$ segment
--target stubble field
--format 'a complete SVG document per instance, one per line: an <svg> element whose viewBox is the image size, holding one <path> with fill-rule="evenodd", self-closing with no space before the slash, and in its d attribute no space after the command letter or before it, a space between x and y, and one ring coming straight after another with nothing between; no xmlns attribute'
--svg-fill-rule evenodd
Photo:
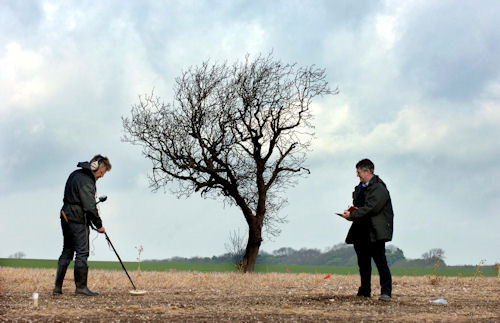
<svg viewBox="0 0 500 323"><path fill-rule="evenodd" d="M89 287L101 294L97 297L74 296L73 272L69 270L63 287L63 295L55 296L51 294L56 270L0 267L0 321L167 321L172 322L201 321L269 322L292 321L306 322L331 321L482 321L500 322L500 278L427 277L393 277L393 301L389 303L378 302L378 276L373 276L374 296L370 299L355 297L359 281L358 275L334 275L324 280L325 275L278 273L254 274L181 272L133 272L132 277L138 289L148 290L144 296L134 296L129 293L131 285L123 271L89 270ZM449 305L436 305L429 302L441 298L446 299ZM38 308L34 307L32 292L39 292Z"/></svg>

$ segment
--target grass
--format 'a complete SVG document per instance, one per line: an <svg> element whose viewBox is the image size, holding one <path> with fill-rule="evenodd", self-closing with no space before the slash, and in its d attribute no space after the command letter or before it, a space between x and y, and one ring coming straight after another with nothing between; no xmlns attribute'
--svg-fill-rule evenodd
<svg viewBox="0 0 500 323"><path fill-rule="evenodd" d="M237 271L231 264L213 264L179 263L153 262L141 262L141 271L168 271L172 270L179 271L219 272L224 272ZM18 259L0 258L0 267L29 268L57 268L57 260L35 259ZM121 264L117 261L89 261L88 263L90 268L94 269L111 270L122 270ZM137 270L138 266L138 262L124 262L125 267L129 271ZM69 268L73 268L74 263L72 262Z"/></svg>
<svg viewBox="0 0 500 323"><path fill-rule="evenodd" d="M227 264L176 263L159 262L141 262L141 271L182 271L213 272L233 272L237 271L233 265ZM320 266L276 265L256 265L255 271L263 273L270 272L285 273L287 269L292 273L309 273L347 275L358 274L358 267ZM33 259L22 259L0 258L0 267L35 268L57 268L57 260ZM474 266L458 267L441 267L434 273L438 276L458 277L473 277L476 270ZM395 276L420 276L433 275L434 267L427 268L391 268L391 273ZM114 270L122 270L120 263L116 261L89 261L89 265L91 269ZM481 271L483 276L488 277L496 277L498 274L494 266L484 266ZM124 264L128 271L133 271L137 270L138 262L125 262ZM377 274L376 268L373 268L373 274Z"/></svg>

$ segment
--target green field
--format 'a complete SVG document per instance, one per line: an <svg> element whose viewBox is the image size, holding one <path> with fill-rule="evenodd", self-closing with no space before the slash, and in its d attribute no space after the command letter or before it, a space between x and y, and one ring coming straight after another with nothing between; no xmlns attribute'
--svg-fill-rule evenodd
<svg viewBox="0 0 500 323"><path fill-rule="evenodd" d="M141 262L141 270L146 271L188 271L211 272L223 272L236 271L235 266L230 264L212 264L188 263L149 262ZM256 265L256 272L279 272L284 273L288 269L289 273L314 273L343 275L350 274L358 274L358 269L354 267L322 266L274 265ZM57 268L57 260L29 259L20 259L0 258L0 266L7 267L36 268ZM447 267L438 268L436 274L439 276L455 276L470 277L474 275L477 271L474 266L458 267L449 266ZM394 276L419 276L432 275L434 270L433 268L391 268L391 271ZM89 261L89 267L92 269L115 270L122 270L121 266L119 262L101 261ZM485 266L480 269L482 275L486 277L496 277L498 274L494 266ZM130 271L134 271L138 269L138 262L125 262L125 267ZM373 274L377 273L376 268L373 268Z"/></svg>

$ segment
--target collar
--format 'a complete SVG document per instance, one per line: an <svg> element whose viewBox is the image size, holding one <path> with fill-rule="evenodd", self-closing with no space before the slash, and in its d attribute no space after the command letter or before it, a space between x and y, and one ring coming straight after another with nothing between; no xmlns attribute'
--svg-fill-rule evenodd
<svg viewBox="0 0 500 323"><path fill-rule="evenodd" d="M366 188L371 182L375 176L376 175L372 176L370 180L368 180L370 181L366 183L360 182L360 185L364 188Z"/></svg>

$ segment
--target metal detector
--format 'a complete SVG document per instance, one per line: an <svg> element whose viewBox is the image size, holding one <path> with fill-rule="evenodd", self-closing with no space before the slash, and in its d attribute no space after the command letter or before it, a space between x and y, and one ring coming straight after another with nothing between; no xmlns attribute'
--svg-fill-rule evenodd
<svg viewBox="0 0 500 323"><path fill-rule="evenodd" d="M137 290L136 287L126 269L120 257L106 232L104 232L106 240L107 240L109 246L111 246L119 261L129 280L133 287L133 289L128 292L133 295L143 295L147 292L144 290ZM107 196L101 196L98 198L99 200L96 204L103 202L107 200ZM92 229L96 230L95 228Z"/></svg>

